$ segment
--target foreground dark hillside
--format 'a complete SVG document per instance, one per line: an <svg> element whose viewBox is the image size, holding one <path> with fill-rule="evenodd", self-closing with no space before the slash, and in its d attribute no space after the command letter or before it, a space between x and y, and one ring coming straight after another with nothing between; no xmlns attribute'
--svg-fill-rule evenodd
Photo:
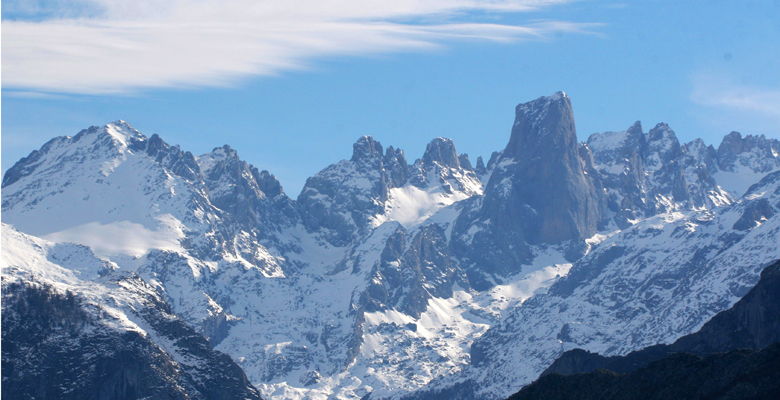
<svg viewBox="0 0 780 400"><path fill-rule="evenodd" d="M697 332L683 337L670 345L658 345L617 357L605 357L582 350L575 350L565 353L543 373L541 378L509 398L514 400L557 399L768 399L780 399L780 262L776 262L765 269L758 284L732 308L716 315Z"/></svg>
<svg viewBox="0 0 780 400"><path fill-rule="evenodd" d="M556 374L546 375L509 399L516 400L542 399L549 400L592 400L667 399L780 399L780 344L775 344L761 351L739 350L705 356L682 353L675 353L628 374L620 374L607 370L598 370L594 372L565 376Z"/></svg>

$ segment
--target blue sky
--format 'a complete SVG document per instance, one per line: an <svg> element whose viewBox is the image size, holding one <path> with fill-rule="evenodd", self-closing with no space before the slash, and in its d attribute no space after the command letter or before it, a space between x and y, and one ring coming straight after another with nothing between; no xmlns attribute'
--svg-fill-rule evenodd
<svg viewBox="0 0 780 400"><path fill-rule="evenodd" d="M404 148L410 161L420 156L428 140L438 136L453 138L459 151L486 156L507 144L515 104L563 89L572 97L580 140L597 131L624 129L637 119L648 129L661 120L670 124L683 141L699 137L715 145L731 130L780 138L780 1L523 1L399 2L400 8L351 6L343 1L322 9L252 8L246 0L228 0L232 6L198 11L182 0L160 13L154 1L124 2L113 0L65 1L21 2L3 0L2 165L5 169L53 136L71 135L88 126L124 118L145 134L159 133L165 140L199 154L226 143L237 149L242 158L277 175L289 193L296 196L305 179L330 163L350 156L352 143L359 135L371 134L384 144Z"/></svg>

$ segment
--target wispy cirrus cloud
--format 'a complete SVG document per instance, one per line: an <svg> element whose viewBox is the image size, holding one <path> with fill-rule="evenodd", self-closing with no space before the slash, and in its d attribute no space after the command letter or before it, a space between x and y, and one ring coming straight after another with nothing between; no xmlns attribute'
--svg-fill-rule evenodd
<svg viewBox="0 0 780 400"><path fill-rule="evenodd" d="M763 134L774 136L780 135L780 88L775 86L761 86L748 84L734 78L734 74L718 73L698 73L692 76L692 88L689 99L697 106L693 114L711 128L724 132L737 129L744 133Z"/></svg>
<svg viewBox="0 0 780 400"><path fill-rule="evenodd" d="M752 86L736 82L723 76L708 74L702 74L694 77L691 99L694 103L726 112L750 113L757 117L773 120L780 125L780 88Z"/></svg>
<svg viewBox="0 0 780 400"><path fill-rule="evenodd" d="M455 40L480 40L502 42L546 38L553 34L588 32L596 25L563 21L541 21L520 25L481 22L473 15L488 13L499 15L537 10L568 2L564 0L363 0L311 0L289 1L215 0L85 0L76 2L50 1L42 2L4 2L3 41L3 87L31 92L102 94L125 93L151 88L229 85L249 76L272 75L288 70L305 68L319 56L351 56L436 48Z"/></svg>

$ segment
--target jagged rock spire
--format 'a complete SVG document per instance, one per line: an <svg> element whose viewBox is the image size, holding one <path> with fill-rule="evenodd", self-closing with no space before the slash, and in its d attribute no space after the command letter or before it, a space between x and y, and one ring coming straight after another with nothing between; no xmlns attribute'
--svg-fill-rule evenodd
<svg viewBox="0 0 780 400"><path fill-rule="evenodd" d="M515 163L498 175L509 177L508 181L492 179L487 192L493 191L494 198L485 203L495 205L497 214L509 216L507 223L514 229L524 229L529 242L550 243L586 238L595 232L601 217L601 199L592 179L584 173L584 163L579 154L573 112L569 97L563 91L516 106L516 117L509 143L502 154L501 159L511 159ZM512 210L528 209L533 216L532 223ZM512 187L503 187L510 183Z"/></svg>
<svg viewBox="0 0 780 400"><path fill-rule="evenodd" d="M383 154L383 150L382 145L371 136L361 136L353 145L353 153L351 159L353 162L377 164L382 162Z"/></svg>
<svg viewBox="0 0 780 400"><path fill-rule="evenodd" d="M452 139L439 137L434 139L426 146L426 150L422 158L423 162L430 165L434 162L438 162L440 165L452 168L460 168L460 161Z"/></svg>

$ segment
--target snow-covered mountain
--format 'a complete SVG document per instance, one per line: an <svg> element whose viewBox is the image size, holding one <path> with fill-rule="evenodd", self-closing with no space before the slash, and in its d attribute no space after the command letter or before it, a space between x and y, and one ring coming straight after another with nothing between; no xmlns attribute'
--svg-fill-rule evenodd
<svg viewBox="0 0 780 400"><path fill-rule="evenodd" d="M260 399L259 392L251 384L239 366L228 356L213 349L205 338L175 315L159 287L154 287L133 273L121 270L116 264L97 257L86 247L74 244L49 242L18 232L8 225L2 225L2 281L3 397L78 399L155 398L186 399Z"/></svg>
<svg viewBox="0 0 780 400"><path fill-rule="evenodd" d="M780 170L765 177L734 204L719 209L664 213L644 220L606 238L588 254L573 264L568 275L551 286L546 294L536 296L512 310L471 345L471 366L460 375L444 377L415 398L437 398L442 395L482 398L504 398L534 379L562 353L573 348L580 348L606 355L617 355L658 343L670 343L682 335L695 331L716 313L730 307L756 283L763 267L780 258L780 197Z"/></svg>
<svg viewBox="0 0 780 400"><path fill-rule="evenodd" d="M52 140L9 169L3 179L2 207L4 227L3 286L45 278L46 286L66 289L89 304L136 311L151 295L167 314L232 358L265 398L377 398L453 393L492 399L513 393L544 369L562 351L575 346L614 355L690 333L715 313L727 308L757 280L760 263L779 257L777 243L780 160L778 140L730 133L717 150L699 140L681 145L670 128L662 123L645 134L638 123L624 132L593 134L584 144L577 141L571 100L561 92L519 105L507 147L473 166L448 138L432 139L421 158L409 164L403 151L364 135L354 144L352 158L332 164L309 179L297 199L289 198L272 174L249 165L228 145L197 157L153 135L149 138L122 121ZM129 291L124 300L97 296L91 287L113 287L120 276L145 290ZM26 251L61 268L53 275L38 264L22 262ZM150 333L145 340L172 355L164 340ZM192 366L171 355L171 364L188 375ZM36 244L5 252L12 239ZM130 323L143 325L133 311L122 311ZM81 259L58 248L79 249Z"/></svg>

